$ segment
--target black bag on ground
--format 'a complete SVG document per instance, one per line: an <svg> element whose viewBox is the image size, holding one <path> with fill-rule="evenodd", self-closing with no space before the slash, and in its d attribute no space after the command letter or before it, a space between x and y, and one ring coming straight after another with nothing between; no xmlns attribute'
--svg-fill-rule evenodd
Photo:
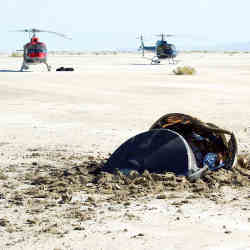
<svg viewBox="0 0 250 250"><path fill-rule="evenodd" d="M68 67L69 68L61 67L59 68L57 68L56 71L74 71L74 68Z"/></svg>

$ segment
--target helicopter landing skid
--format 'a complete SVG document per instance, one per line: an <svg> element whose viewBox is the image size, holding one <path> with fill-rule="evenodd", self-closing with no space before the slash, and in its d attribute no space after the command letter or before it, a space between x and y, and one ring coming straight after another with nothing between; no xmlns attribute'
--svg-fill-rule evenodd
<svg viewBox="0 0 250 250"><path fill-rule="evenodd" d="M151 64L160 64L160 61L158 57L153 57L151 60Z"/></svg>
<svg viewBox="0 0 250 250"><path fill-rule="evenodd" d="M29 66L24 63L23 63L20 70L22 72L24 70L28 70L29 68Z"/></svg>
<svg viewBox="0 0 250 250"><path fill-rule="evenodd" d="M174 58L170 58L169 60L169 64L177 64L177 61L174 60Z"/></svg>
<svg viewBox="0 0 250 250"><path fill-rule="evenodd" d="M52 67L46 63L44 64L47 66L47 70L50 71L51 71L51 69Z"/></svg>
<svg viewBox="0 0 250 250"><path fill-rule="evenodd" d="M23 63L20 70L22 73L24 70L28 70L29 68L29 66L27 64ZM44 64L46 65L48 71L52 71L51 70L52 67L45 62Z"/></svg>

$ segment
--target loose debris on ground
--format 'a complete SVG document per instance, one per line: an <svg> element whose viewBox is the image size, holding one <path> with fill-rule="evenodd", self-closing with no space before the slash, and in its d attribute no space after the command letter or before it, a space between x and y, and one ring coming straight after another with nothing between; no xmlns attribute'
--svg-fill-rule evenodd
<svg viewBox="0 0 250 250"><path fill-rule="evenodd" d="M8 174L0 170L0 178L2 185L0 196L1 200L7 195L10 203L21 205L26 201L32 202L32 199L50 199L57 203L63 204L71 201L73 192L84 192L89 195L94 194L109 195L109 199L117 202L122 201L127 201L132 198L136 198L152 194L158 194L162 192L175 191L189 191L201 195L206 195L216 190L217 191L223 186L230 186L234 188L241 187L250 186L250 158L247 154L239 157L237 166L230 170L221 169L217 171L208 171L201 179L194 182L189 182L187 178L183 176L175 176L175 174L169 172L162 174L149 173L146 169L142 175L135 171L131 171L127 176L118 171L114 174L103 172L101 170L107 159L100 157L89 157L82 162L72 166L56 167L52 165L42 165L38 162L34 162L28 166L21 176L20 173L16 178L19 182L28 187L15 192L9 197L8 193L2 191L6 188L11 188L12 184L8 182ZM89 199L88 202L95 202Z"/></svg>
<svg viewBox="0 0 250 250"><path fill-rule="evenodd" d="M0 169L0 207L8 208L13 214L19 214L23 219L18 223L13 223L11 218L2 214L0 217L0 231L4 230L6 234L30 230L34 233L34 228L37 228L35 233L38 237L42 233L54 235L58 237L62 237L68 232L69 228L63 226L63 221L71 220L70 228L77 231L85 230L83 223L90 220L95 220L97 215L96 210L100 208L102 203L108 202L110 211L113 209L112 204L121 204L126 207L130 205L132 201L147 197L153 197L159 199L173 199L174 195L173 193L185 191L190 192L189 199L193 199L201 197L215 199L214 192L219 192L223 186L229 186L235 189L245 187L250 187L250 155L244 155L240 156L236 167L230 170L221 169L213 172L209 171L200 179L195 182L189 182L187 178L183 176L176 176L172 173L155 174L145 171L141 174L135 171L131 171L127 177L119 171L113 174L100 171L106 161L107 157L99 156L94 157L90 156L64 156L64 152L57 154L52 157L57 164L45 164L39 159L44 159L45 156L36 151L30 153L27 158L34 160L29 163L23 163L19 165L11 165L4 169ZM133 214L127 213L125 217L130 220L137 219ZM183 205L188 200L184 200L172 203L177 206ZM53 218L53 220L47 218Z"/></svg>
<svg viewBox="0 0 250 250"><path fill-rule="evenodd" d="M201 179L194 182L189 182L185 176L175 176L175 174L169 172L162 174L149 173L146 169L142 175L135 171L131 171L127 177L119 171L113 174L100 171L107 159L90 157L87 161L72 167L60 169L54 168L50 166L39 166L39 164L30 168L28 173L23 177L26 184L31 184L32 187L24 191L24 195L32 195L36 198L40 198L51 197L55 199L61 199L61 202L66 202L70 200L70 194L79 191L84 191L89 194L107 194L112 195L112 199L117 201L121 199L126 200L150 194L156 194L167 191L181 191L185 190L201 194L208 193L219 189L223 186L239 187L250 186L250 157L246 155L239 156L239 164L234 168L230 170L221 169L217 171L208 171Z"/></svg>

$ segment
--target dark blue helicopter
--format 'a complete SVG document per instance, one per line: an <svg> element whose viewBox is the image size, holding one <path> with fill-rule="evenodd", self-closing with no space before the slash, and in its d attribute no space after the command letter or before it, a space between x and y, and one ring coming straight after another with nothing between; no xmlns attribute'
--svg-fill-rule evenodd
<svg viewBox="0 0 250 250"><path fill-rule="evenodd" d="M144 51L150 51L155 53L154 57L151 60L151 64L159 64L161 59L168 59L170 64L174 64L177 62L173 59L177 56L177 51L175 45L173 44L168 43L165 38L167 37L171 37L174 35L166 34L158 34L160 35L155 35L161 37L161 40L157 40L155 46L145 46L144 43L142 34L140 37L141 44L139 49L142 51L142 56L144 56Z"/></svg>

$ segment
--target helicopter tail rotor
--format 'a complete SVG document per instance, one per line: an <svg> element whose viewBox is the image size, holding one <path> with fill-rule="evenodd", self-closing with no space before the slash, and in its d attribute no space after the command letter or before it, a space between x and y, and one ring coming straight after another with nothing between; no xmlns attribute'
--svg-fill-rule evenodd
<svg viewBox="0 0 250 250"><path fill-rule="evenodd" d="M143 35L142 34L138 37L136 38L141 40L140 41L141 45L140 44L139 50L143 51L142 52L142 56L144 57L144 46Z"/></svg>

